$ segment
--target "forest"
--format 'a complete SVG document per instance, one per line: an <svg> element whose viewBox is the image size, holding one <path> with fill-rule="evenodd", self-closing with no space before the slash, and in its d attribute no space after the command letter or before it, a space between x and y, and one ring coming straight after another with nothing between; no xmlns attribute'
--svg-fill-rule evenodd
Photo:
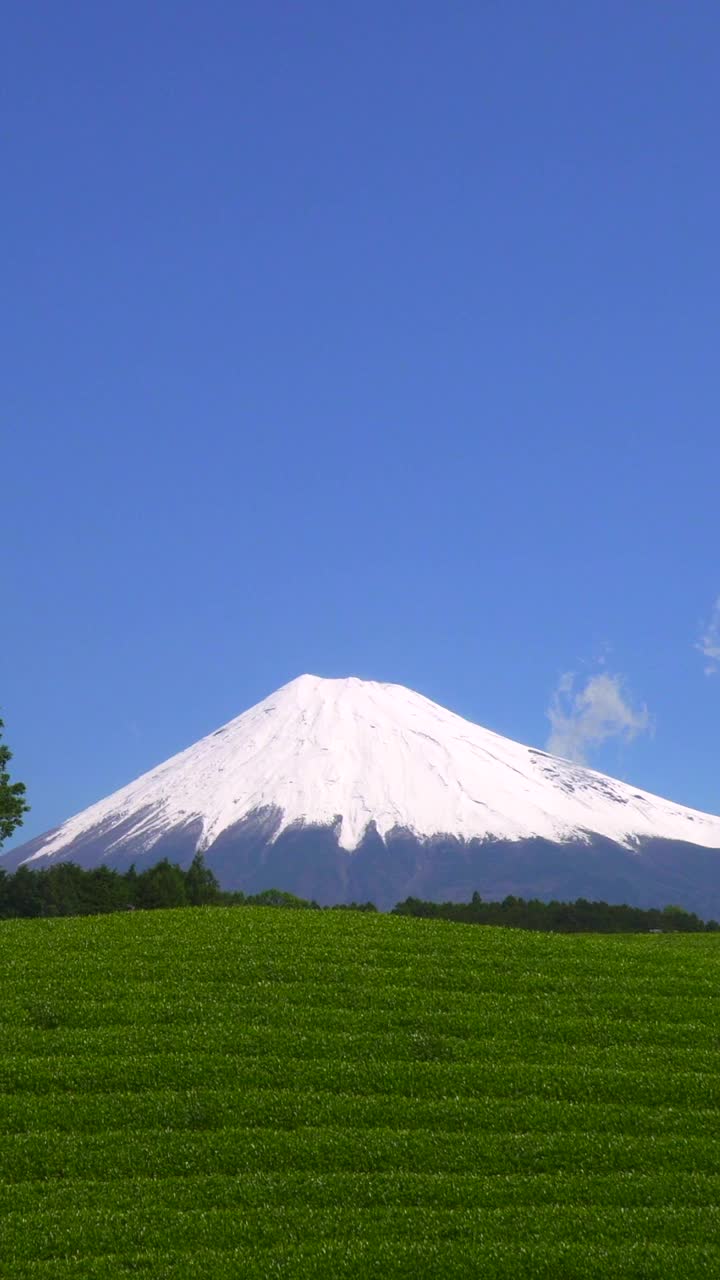
<svg viewBox="0 0 720 1280"><path fill-rule="evenodd" d="M719 931L720 925L716 920L703 921L699 916L677 905L667 905L662 908L644 908L623 904L612 904L579 898L573 902L530 900L508 894L502 901L484 901L476 891L468 903L445 902L437 903L410 897L394 906L392 914L447 920L468 924L501 926L543 931L568 933L706 932Z"/></svg>
<svg viewBox="0 0 720 1280"><path fill-rule="evenodd" d="M322 908L318 903L272 887L254 895L236 891L224 891L199 852L186 870L166 858L140 872L133 866L122 872L106 865L85 869L71 862L61 862L35 870L23 864L11 875L0 868L0 919L94 915L118 911L207 906L266 906L290 909L377 911L373 902L341 904ZM510 895L499 902L485 901L476 891L469 902L435 902L409 897L395 906L390 914L481 925L567 933L711 932L720 930L717 920L706 921L677 905L648 909L579 898L573 902L530 900Z"/></svg>

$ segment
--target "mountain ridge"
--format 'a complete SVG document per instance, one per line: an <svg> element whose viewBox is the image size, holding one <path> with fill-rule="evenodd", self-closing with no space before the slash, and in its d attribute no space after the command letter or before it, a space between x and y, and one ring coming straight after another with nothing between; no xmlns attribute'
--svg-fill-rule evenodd
<svg viewBox="0 0 720 1280"><path fill-rule="evenodd" d="M322 891L322 874L348 884L355 874L341 865L342 859L379 862L384 875L389 856L416 863L435 859L449 867L460 850L475 850L469 861L484 862L489 847L504 848L508 870L523 848L573 850L576 857L598 846L622 850L625 861L639 858L650 843L709 851L720 850L720 817L694 810L484 729L401 685L301 675L248 710L116 792L0 860L0 865L42 865L59 857L123 863L181 849L183 858L200 849L225 868L225 877L254 879L257 869L278 864L278 844L318 863L320 846L334 869L299 877ZM295 877L303 869L283 860L281 869ZM454 891L457 875L443 878ZM372 877L362 876L365 888L372 889ZM402 876L389 876L400 889ZM317 851L307 853L311 836ZM254 849L252 869L246 860Z"/></svg>

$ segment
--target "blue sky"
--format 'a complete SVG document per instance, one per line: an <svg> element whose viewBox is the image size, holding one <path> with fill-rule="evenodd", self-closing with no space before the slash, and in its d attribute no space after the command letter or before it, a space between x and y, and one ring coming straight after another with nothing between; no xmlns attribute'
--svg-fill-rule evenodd
<svg viewBox="0 0 720 1280"><path fill-rule="evenodd" d="M32 808L22 838L44 830L208 732L302 671L400 681L504 734L535 744L569 745L597 767L702 809L720 810L717 740L720 674L706 674L720 654L719 448L720 184L717 162L719 8L715 2L529 0L261 3L28 2L5 14L4 208L6 263L3 343L3 674L0 699L15 775L27 781Z"/></svg>

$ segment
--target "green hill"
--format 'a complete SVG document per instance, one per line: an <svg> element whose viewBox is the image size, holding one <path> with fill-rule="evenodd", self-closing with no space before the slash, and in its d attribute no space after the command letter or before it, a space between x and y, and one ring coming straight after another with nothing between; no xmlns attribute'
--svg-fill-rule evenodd
<svg viewBox="0 0 720 1280"><path fill-rule="evenodd" d="M368 914L219 908L1 922L0 1276L5 1280L114 1280L126 1276L154 1278L383 1277L713 1277L720 1274L720 1063L720 939L718 935L560 936Z"/></svg>

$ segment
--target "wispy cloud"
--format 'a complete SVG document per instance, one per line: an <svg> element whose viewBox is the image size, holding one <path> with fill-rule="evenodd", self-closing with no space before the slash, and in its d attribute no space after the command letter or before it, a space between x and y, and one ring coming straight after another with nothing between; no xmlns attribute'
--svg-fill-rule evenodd
<svg viewBox="0 0 720 1280"><path fill-rule="evenodd" d="M706 658L705 675L712 675L717 673L720 662L720 596L716 601L708 621L699 640L695 646Z"/></svg>
<svg viewBox="0 0 720 1280"><path fill-rule="evenodd" d="M632 707L624 690L621 677L605 672L591 676L578 688L575 673L568 672L561 677L547 712L551 725L551 731L547 743L547 751L582 764L588 763L588 751L615 737L627 742L653 727L651 717L646 706Z"/></svg>

